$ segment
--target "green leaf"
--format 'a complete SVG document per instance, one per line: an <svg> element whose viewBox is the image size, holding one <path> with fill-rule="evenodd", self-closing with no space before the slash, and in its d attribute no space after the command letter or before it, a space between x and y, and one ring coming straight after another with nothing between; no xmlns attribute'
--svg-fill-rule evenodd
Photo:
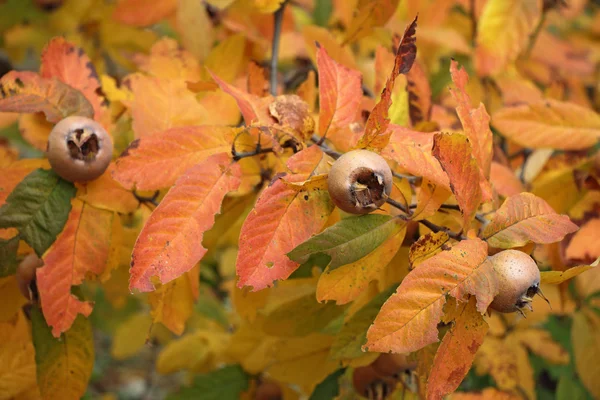
<svg viewBox="0 0 600 400"><path fill-rule="evenodd" d="M20 238L18 234L16 236L8 240L0 239L0 277L4 277L15 274L18 265L17 260L17 252Z"/></svg>
<svg viewBox="0 0 600 400"><path fill-rule="evenodd" d="M323 27L327 27L329 22L330 17L333 10L332 0L316 0L314 6L313 15L314 23L319 26Z"/></svg>
<svg viewBox="0 0 600 400"><path fill-rule="evenodd" d="M327 400L336 398L339 393L339 384L338 380L345 372L346 368L342 368L332 373L316 386L314 390L309 399L310 400Z"/></svg>
<svg viewBox="0 0 600 400"><path fill-rule="evenodd" d="M76 195L76 188L72 183L64 180L51 170L37 169L25 177L15 188L8 197L5 205L0 208L0 228L14 227L18 229L22 239L31 246L39 257L49 248L63 229L71 209L71 199Z"/></svg>
<svg viewBox="0 0 600 400"><path fill-rule="evenodd" d="M330 351L331 359L342 360L355 359L365 354L361 348L366 342L366 334L369 327L372 324L383 305L392 294L396 291L398 284L394 284L374 297L350 318L344 325L340 331L336 336Z"/></svg>
<svg viewBox="0 0 600 400"><path fill-rule="evenodd" d="M559 380L556 390L556 400L590 400L593 398L587 391L580 381L574 376L563 375Z"/></svg>
<svg viewBox="0 0 600 400"><path fill-rule="evenodd" d="M230 365L218 370L196 377L191 387L184 388L177 393L169 396L167 400L189 400L193 399L212 400L230 400L239 399L242 392L248 389L249 381L249 377L239 365Z"/></svg>
<svg viewBox="0 0 600 400"><path fill-rule="evenodd" d="M323 254L331 258L329 269L333 270L343 265L349 264L362 258L381 245L390 235L399 231L404 226L405 221L386 215L371 214L357 217L345 218L321 233L310 238L287 254L291 260L301 263L305 263L312 257Z"/></svg>
<svg viewBox="0 0 600 400"><path fill-rule="evenodd" d="M94 345L90 320L81 315L77 317L71 328L58 339L53 336L51 330L48 326L40 309L32 306L31 313L33 345L34 343L37 372L37 381L42 397L46 399L56 399L71 400L80 399L85 393L92 371L94 363Z"/></svg>

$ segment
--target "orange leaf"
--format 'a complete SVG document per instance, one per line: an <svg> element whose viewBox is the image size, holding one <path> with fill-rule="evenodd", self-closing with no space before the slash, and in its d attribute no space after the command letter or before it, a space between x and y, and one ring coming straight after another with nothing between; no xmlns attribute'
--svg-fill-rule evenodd
<svg viewBox="0 0 600 400"><path fill-rule="evenodd" d="M522 183L516 176L513 170L502 164L496 162L492 162L490 172L490 180L497 191L501 196L507 197L515 195L525 191Z"/></svg>
<svg viewBox="0 0 600 400"><path fill-rule="evenodd" d="M574 236L570 242L566 250L566 256L571 259L581 260L585 262L591 262L600 257L600 242L597 235L600 230L600 218L594 218L585 223L581 228Z"/></svg>
<svg viewBox="0 0 600 400"><path fill-rule="evenodd" d="M48 169L49 165L47 159L22 159L12 163L8 166L0 169L0 207L4 204L8 196L17 185L20 182L31 172L39 168Z"/></svg>
<svg viewBox="0 0 600 400"><path fill-rule="evenodd" d="M120 0L117 5L112 16L115 20L123 23L129 25L142 27L154 24L170 16L175 13L178 2L177 0Z"/></svg>
<svg viewBox="0 0 600 400"><path fill-rule="evenodd" d="M390 124L389 130L391 134L388 146L382 152L382 156L390 160L397 162L400 169L413 175L426 178L436 185L440 186L449 190L450 186L449 180L447 175L442 168L439 162L431 153L433 142L433 134L413 131L396 125Z"/></svg>
<svg viewBox="0 0 600 400"><path fill-rule="evenodd" d="M81 92L63 83L57 78L45 79L32 72L22 72L12 71L0 78L0 111L27 113L44 112L48 121L55 123L70 115L79 115L92 118L94 114L93 107Z"/></svg>
<svg viewBox="0 0 600 400"><path fill-rule="evenodd" d="M357 147L381 150L387 146L391 132L387 131L390 123L388 116L388 112L392 102L392 93L394 86L396 77L400 74L407 74L410 70L416 57L417 50L415 36L418 16L416 17L406 29L398 47L396 56L394 66L383 90L379 101L373 109L366 123L364 135L358 142Z"/></svg>
<svg viewBox="0 0 600 400"><path fill-rule="evenodd" d="M115 164L111 163L105 173L98 178L81 186L79 191L77 197L87 203L97 208L113 211L123 214L127 214L135 211L140 204L131 191L124 189L118 182L113 179L112 174L115 169Z"/></svg>
<svg viewBox="0 0 600 400"><path fill-rule="evenodd" d="M488 387L481 392L457 392L448 397L448 400L519 400L522 398L515 394L510 393L501 391L495 388Z"/></svg>
<svg viewBox="0 0 600 400"><path fill-rule="evenodd" d="M137 138L149 136L166 130L173 127L207 124L220 124L219 115L211 115L196 99L195 95L187 89L186 83L179 80L169 80L162 78L151 77L137 73L126 77L124 86L129 86L134 95L134 99L131 104L131 111L133 119L132 127Z"/></svg>
<svg viewBox="0 0 600 400"><path fill-rule="evenodd" d="M40 74L42 78L57 78L64 83L80 91L86 98L92 106L94 110L94 119L101 121L106 110L105 101L99 94L100 84L96 70L90 59L82 49L67 41L61 37L56 37L51 40L45 48L41 56Z"/></svg>
<svg viewBox="0 0 600 400"><path fill-rule="evenodd" d="M317 61L319 89L319 102L320 106L319 117L319 135L324 136L329 132L345 128L353 121L361 102L362 95L361 82L361 76L360 72L350 69L334 61L328 54L326 50L317 43L317 53L316 57Z"/></svg>
<svg viewBox="0 0 600 400"><path fill-rule="evenodd" d="M460 306L462 310L458 312L458 316L451 328L444 336L436 354L428 380L427 393L427 399L440 399L456 390L468 372L474 360L476 352L483 342L488 330L488 325L476 308L475 298L471 297L468 303Z"/></svg>
<svg viewBox="0 0 600 400"><path fill-rule="evenodd" d="M275 280L285 279L298 267L297 263L290 260L286 254L321 230L333 210L333 205L326 191L301 191L278 180L263 191L254 208L244 222L239 239L239 251L236 263L237 273L239 277L238 287L253 286L253 291L260 290L272 285ZM288 182L300 182L305 181L314 174L321 174L327 163L326 155L316 146L312 146L290 157L286 166L296 173L286 176Z"/></svg>
<svg viewBox="0 0 600 400"><path fill-rule="evenodd" d="M550 148L562 150L581 150L595 145L600 137L600 115L594 111L571 102L563 102L551 99L547 99L539 102L512 107L504 107L493 114L493 125L507 138L524 147L533 148Z"/></svg>
<svg viewBox="0 0 600 400"><path fill-rule="evenodd" d="M169 80L179 80L185 82L195 82L201 80L201 67L197 59L189 52L181 48L181 46L176 40L169 38L164 38L153 44L149 55L137 54L135 57L135 61L141 71L145 72L155 77L162 78ZM213 84L208 88L213 91L217 86Z"/></svg>
<svg viewBox="0 0 600 400"><path fill-rule="evenodd" d="M413 213L412 218L415 221L419 221L431 217L438 211L441 206L452 194L450 190L445 187L432 183L429 179L423 178L421 185L417 194L417 206Z"/></svg>
<svg viewBox="0 0 600 400"><path fill-rule="evenodd" d="M114 179L126 188L142 190L155 190L172 186L179 177L189 168L205 160L211 155L231 151L230 141L240 129L222 126L187 126L172 128L153 136L135 140L117 160L113 175Z"/></svg>
<svg viewBox="0 0 600 400"><path fill-rule="evenodd" d="M363 347L369 351L404 353L412 352L438 340L437 324L441 318L448 294L463 302L467 293L477 296L477 311L484 313L498 291L498 287L491 262L487 258L487 244L479 239L469 239L458 243L452 249L439 253L423 262L406 276L394 295L385 303L367 334L367 344Z"/></svg>
<svg viewBox="0 0 600 400"><path fill-rule="evenodd" d="M409 99L409 114L412 126L414 126L421 122L428 121L431 119L432 103L432 93L427 74L425 72L421 64L417 60L415 62L410 70L407 74L407 88Z"/></svg>
<svg viewBox="0 0 600 400"><path fill-rule="evenodd" d="M155 323L160 322L175 334L180 335L184 332L186 322L192 314L194 303L191 284L188 274L184 274L164 285L162 285L153 292L148 295L148 301L151 307L152 321Z"/></svg>
<svg viewBox="0 0 600 400"><path fill-rule="evenodd" d="M264 96L268 94L268 90L269 84L265 76L265 69L254 61L251 61L248 65L247 90L249 94L254 95L260 97Z"/></svg>
<svg viewBox="0 0 600 400"><path fill-rule="evenodd" d="M78 200L73 200L73 207L63 231L58 237L56 241L44 256L44 266L37 270L37 283L41 301L42 309L48 325L52 327L52 333L56 337L70 328L78 313L88 316L93 307L88 303L81 301L71 293L71 286L82 283L88 271L97 275L102 273L106 265L111 245L111 237L115 215L108 211L96 209Z"/></svg>
<svg viewBox="0 0 600 400"><path fill-rule="evenodd" d="M461 134L451 134L441 133L435 135L432 151L433 155L437 158L450 179L450 186L463 215L463 230L467 231L482 199L480 183L480 171L476 161L472 156L472 150L470 142L468 138Z"/></svg>
<svg viewBox="0 0 600 400"><path fill-rule="evenodd" d="M19 130L23 138L33 146L39 150L44 151L46 150L48 143L48 137L54 125L46 120L45 115L40 112L36 113L28 113L20 114L19 119Z"/></svg>
<svg viewBox="0 0 600 400"><path fill-rule="evenodd" d="M484 178L489 178L491 163L493 152L493 136L489 125L490 117L482 103L476 109L471 106L471 100L466 91L466 86L468 82L468 75L464 68L458 70L458 63L452 59L450 69L453 82L457 89L450 89L452 96L457 103L456 110L464 130L464 133L468 138L473 149L473 156L477 161Z"/></svg>
<svg viewBox="0 0 600 400"><path fill-rule="evenodd" d="M270 125L275 122L269 112L268 106L273 100L273 96L262 97L262 98L248 93L229 84L211 72L212 77L222 90L232 96L236 101L247 126L257 123L264 125Z"/></svg>
<svg viewBox="0 0 600 400"><path fill-rule="evenodd" d="M143 292L154 291L152 280L155 275L164 284L175 279L191 269L204 255L207 251L201 244L204 233L214 225L214 217L220 210L222 201L226 194L237 189L241 181L241 170L238 163L230 164L231 160L228 154L223 153L212 156L187 170L177 181L154 211L140 233L133 250L130 274L130 289L137 289Z"/></svg>
<svg viewBox="0 0 600 400"><path fill-rule="evenodd" d="M492 219L482 234L491 247L506 248L519 247L531 242L545 244L560 241L566 235L575 231L579 228L569 220L569 216L557 214L545 200L530 193L523 193L509 197L496 212Z"/></svg>

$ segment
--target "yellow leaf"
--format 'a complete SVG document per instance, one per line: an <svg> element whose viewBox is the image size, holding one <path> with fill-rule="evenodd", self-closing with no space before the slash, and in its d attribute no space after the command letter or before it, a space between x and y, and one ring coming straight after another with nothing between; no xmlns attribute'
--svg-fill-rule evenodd
<svg viewBox="0 0 600 400"><path fill-rule="evenodd" d="M238 288L237 285L233 289L232 298L233 305L238 315L251 322L255 320L258 310L265 306L269 294L269 290L264 290L256 292L252 292L250 287ZM232 263L235 267L235 258Z"/></svg>
<svg viewBox="0 0 600 400"><path fill-rule="evenodd" d="M136 355L144 346L149 336L152 320L151 316L146 312L142 312L133 315L121 324L118 327L113 337L111 351L111 355L118 360L122 360Z"/></svg>
<svg viewBox="0 0 600 400"><path fill-rule="evenodd" d="M530 148L550 148L562 150L581 150L593 146L600 138L600 115L594 111L571 102L563 102L550 99L534 103L502 108L493 114L492 123L504 136L522 146ZM527 132L526 136L522 132Z"/></svg>
<svg viewBox="0 0 600 400"><path fill-rule="evenodd" d="M156 364L157 371L162 374L168 374L185 369L195 372L205 372L213 367L225 350L229 341L229 336L226 332L200 330L185 336L178 340L169 343L161 352L158 357Z"/></svg>
<svg viewBox="0 0 600 400"><path fill-rule="evenodd" d="M559 284L564 282L594 267L590 265L583 265L570 268L565 271L545 271L541 272L541 283L552 284Z"/></svg>
<svg viewBox="0 0 600 400"><path fill-rule="evenodd" d="M267 336L262 331L261 322L257 321L251 324L249 323L243 323L235 332L232 336L226 350L226 355L233 360L242 365L245 371L252 374L257 374L265 370L272 360L273 346L280 339Z"/></svg>
<svg viewBox="0 0 600 400"><path fill-rule="evenodd" d="M245 66L244 59L246 40L244 34L237 34L228 37L211 50L206 59L204 65L208 70L218 74L219 78L231 84L241 71L242 66Z"/></svg>
<svg viewBox="0 0 600 400"><path fill-rule="evenodd" d="M213 44L214 38L213 26L209 18L205 5L201 2L194 0L179 0L176 14L177 28L180 34L181 42L185 48L193 54L198 60L203 61L208 54Z"/></svg>
<svg viewBox="0 0 600 400"><path fill-rule="evenodd" d="M26 319L22 312L17 313L19 314L14 314L13 318L6 322L0 322L0 361L0 398L4 399L8 399L18 395L36 386L36 376L35 353L31 339L30 329Z"/></svg>
<svg viewBox="0 0 600 400"><path fill-rule="evenodd" d="M25 297L20 292L15 275L2 278L0 278L0 322L6 322L12 319L27 301Z"/></svg>
<svg viewBox="0 0 600 400"><path fill-rule="evenodd" d="M573 349L576 369L582 381L593 397L600 398L600 381L598 378L600 375L600 364L598 360L600 356L600 317L593 311L584 309L573 314L573 325L571 331L571 338L573 345Z"/></svg>
<svg viewBox="0 0 600 400"><path fill-rule="evenodd" d="M280 6L284 0L238 0L243 4L250 6L262 13L272 13L276 11Z"/></svg>
<svg viewBox="0 0 600 400"><path fill-rule="evenodd" d="M337 40L329 30L312 25L308 25L303 28L302 33L305 41L308 54L314 65L317 65L315 42L318 42L322 48L326 49L328 55L335 61L352 70L356 70L357 66L352 51L347 47L341 46Z"/></svg>
<svg viewBox="0 0 600 400"><path fill-rule="evenodd" d="M149 294L148 300L152 308L151 315L154 323L160 322L177 335L181 335L184 331L186 322L193 312L193 306L194 300L191 285L187 274L183 274L178 278L168 283L161 286L156 290Z"/></svg>
<svg viewBox="0 0 600 400"><path fill-rule="evenodd" d="M490 374L494 379L497 387L502 390L511 391L517 387L518 377L518 373L515 355L503 340L495 337L487 337L477 353L475 363L477 375Z"/></svg>
<svg viewBox="0 0 600 400"><path fill-rule="evenodd" d="M489 0L484 7L483 12L478 22L476 57L477 68L480 75L494 75L501 71L507 64L515 60L528 42L529 36L533 31L541 16L542 0Z"/></svg>
<svg viewBox="0 0 600 400"><path fill-rule="evenodd" d="M537 329L532 329L515 330L514 336L526 347L534 353L542 357L552 364L569 364L569 353L551 338L550 332L542 329Z"/></svg>

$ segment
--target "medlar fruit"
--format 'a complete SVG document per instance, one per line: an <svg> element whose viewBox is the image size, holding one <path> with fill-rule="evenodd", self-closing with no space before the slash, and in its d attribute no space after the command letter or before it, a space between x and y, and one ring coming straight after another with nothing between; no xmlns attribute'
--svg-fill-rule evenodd
<svg viewBox="0 0 600 400"><path fill-rule="evenodd" d="M520 251L514 250L504 250L490 257L489 258L497 275L499 284L499 291L490 305L490 309L505 313L509 313L517 311L522 312L522 307L527 307L531 309L531 302L536 294L542 295L539 288L540 280L540 272L538 267L534 260L528 255Z"/></svg>
<svg viewBox="0 0 600 400"><path fill-rule="evenodd" d="M55 125L50 134L47 147L47 156L52 169L65 180L73 182L87 182L95 179L104 173L111 161L113 149L113 145L111 137L99 123L89 118L78 116L71 116L61 120Z"/></svg>
<svg viewBox="0 0 600 400"><path fill-rule="evenodd" d="M29 300L31 300L30 285L35 277L37 268L43 266L43 262L35 253L31 253L26 256L20 263L16 271L16 279L19 289L23 296Z"/></svg>
<svg viewBox="0 0 600 400"><path fill-rule="evenodd" d="M328 190L334 204L345 212L353 214L366 214L375 210L384 204L391 192L393 183L392 172L384 158L373 152L366 150L354 150L344 154L334 162L328 176Z"/></svg>
<svg viewBox="0 0 600 400"><path fill-rule="evenodd" d="M371 364L372 368L381 376L399 378L402 373L413 370L417 367L416 362L409 361L405 354L395 354L383 353Z"/></svg>
<svg viewBox="0 0 600 400"><path fill-rule="evenodd" d="M378 374L372 365L365 366L356 368L354 369L352 378L354 390L360 395L369 399L379 398L383 399L393 392L397 382L396 378L388 377L384 377Z"/></svg>

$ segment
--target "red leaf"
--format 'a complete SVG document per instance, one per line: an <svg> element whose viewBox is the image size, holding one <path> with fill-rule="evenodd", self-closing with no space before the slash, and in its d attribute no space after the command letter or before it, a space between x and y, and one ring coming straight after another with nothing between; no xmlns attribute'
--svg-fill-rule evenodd
<svg viewBox="0 0 600 400"><path fill-rule="evenodd" d="M116 168L113 174L114 179L129 189L135 188L139 190L156 190L172 186L179 177L189 168L205 160L211 155L231 151L230 141L240 129L221 126L187 126L172 128L158 134L133 141L128 149L117 159Z"/></svg>
<svg viewBox="0 0 600 400"><path fill-rule="evenodd" d="M286 279L299 265L290 260L286 254L321 230L334 208L327 191L303 191L286 184L282 180L278 180L263 191L242 227L239 240L239 249L236 265L239 278L238 287L253 286L254 291L263 289L279 279ZM312 146L289 158L287 165L295 174L286 176L287 182L299 182L307 180L311 176L324 172L327 165L325 154L316 146Z"/></svg>
<svg viewBox="0 0 600 400"><path fill-rule="evenodd" d="M27 113L44 112L48 121L55 123L70 115L78 115L92 118L94 114L93 107L81 92L63 83L56 78L45 79L32 72L22 72L12 71L0 78L0 112L14 112Z"/></svg>
<svg viewBox="0 0 600 400"><path fill-rule="evenodd" d="M444 336L436 354L428 380L427 391L427 399L441 399L447 394L454 392L458 387L468 372L474 360L476 352L483 342L488 330L488 326L483 317L476 309L474 297L467 304L460 305L461 309L451 328Z"/></svg>
<svg viewBox="0 0 600 400"><path fill-rule="evenodd" d="M152 214L139 235L133 250L129 288L147 292L155 289L151 279L156 276L164 284L180 276L191 269L203 257L207 250L201 244L204 233L214 225L214 217L220 210L222 201L226 194L238 188L241 181L241 170L238 163L231 164L230 156L224 152L213 156L187 170L177 181Z"/></svg>
<svg viewBox="0 0 600 400"><path fill-rule="evenodd" d="M353 121L360 104L362 96L361 80L361 76L360 72L353 70L342 65L333 60L328 54L325 49L317 44L318 49L316 55L318 72L320 113L319 114L319 134L324 137L331 128L332 131L345 128Z"/></svg>
<svg viewBox="0 0 600 400"><path fill-rule="evenodd" d="M106 108L103 104L104 100L99 94L100 85L97 73L95 68L89 57L85 54L83 50L61 37L56 37L51 40L44 50L41 57L40 75L44 78L50 78L54 77L74 88L79 90L91 104L94 110L94 119L101 121Z"/></svg>
<svg viewBox="0 0 600 400"><path fill-rule="evenodd" d="M388 115L389 108L392 102L391 97L395 82L396 77L400 74L406 74L411 68L416 57L417 48L415 43L416 39L417 16L411 23L408 27L407 27L401 40L398 48L393 69L381 94L381 98L372 111L366 123L364 135L360 140L357 146L359 148L367 148L380 150L386 147L391 133L387 129L390 122Z"/></svg>
<svg viewBox="0 0 600 400"><path fill-rule="evenodd" d="M458 204L463 215L463 230L467 231L481 201L480 172L477 162L472 156L472 150L469 139L465 136L461 134L451 134L441 133L435 135L432 151L433 155L438 159L442 167L448 175L451 189L456 198Z"/></svg>
<svg viewBox="0 0 600 400"><path fill-rule="evenodd" d="M477 309L481 314L485 311L497 292L498 287L491 262L487 258L487 244L479 239L470 239L458 243L448 251L441 252L423 262L406 276L397 290L385 303L367 334L367 343L364 347L367 351L404 353L413 352L427 345L438 341L437 325L443 313L443 308L448 295L462 301L468 293L477 296Z"/></svg>
<svg viewBox="0 0 600 400"><path fill-rule="evenodd" d="M571 222L568 216L557 214L545 200L530 193L522 193L517 195L509 197L496 212L484 231L483 236L491 246L501 248L509 248L523 246L530 242L542 244L552 243L562 240L564 236L577 230L578 226Z"/></svg>

